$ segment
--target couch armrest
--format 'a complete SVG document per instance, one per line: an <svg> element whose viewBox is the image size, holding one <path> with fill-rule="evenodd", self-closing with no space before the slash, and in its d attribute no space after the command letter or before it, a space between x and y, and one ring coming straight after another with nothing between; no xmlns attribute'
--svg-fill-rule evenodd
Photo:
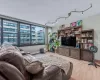
<svg viewBox="0 0 100 80"><path fill-rule="evenodd" d="M13 65L3 61L0 61L0 74L1 76L0 76L0 80L25 80L25 78L21 72L14 66ZM3 78L3 77L5 77ZM2 78L2 79L1 79ZM4 79L5 78L5 79Z"/></svg>
<svg viewBox="0 0 100 80"><path fill-rule="evenodd" d="M62 70L63 75L62 73L62 80L69 80L71 78L73 67L73 65L70 61L70 67L68 71L69 72L65 74L65 72L66 71Z"/></svg>
<svg viewBox="0 0 100 80"><path fill-rule="evenodd" d="M0 80L8 80L6 79L5 79L0 73Z"/></svg>
<svg viewBox="0 0 100 80"><path fill-rule="evenodd" d="M51 80L52 77L56 76L56 74L57 74L62 70L60 68L54 65L50 66L49 66L44 69L44 70L39 73L35 75L34 75L32 80Z"/></svg>
<svg viewBox="0 0 100 80"><path fill-rule="evenodd" d="M73 68L73 64L74 63L70 62L70 68L67 74L67 79L69 80L72 74Z"/></svg>

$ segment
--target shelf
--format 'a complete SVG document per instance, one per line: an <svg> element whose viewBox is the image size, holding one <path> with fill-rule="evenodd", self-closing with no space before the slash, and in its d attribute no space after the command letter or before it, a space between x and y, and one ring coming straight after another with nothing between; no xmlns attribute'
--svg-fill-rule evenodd
<svg viewBox="0 0 100 80"><path fill-rule="evenodd" d="M66 27L65 30L71 30L71 27Z"/></svg>
<svg viewBox="0 0 100 80"><path fill-rule="evenodd" d="M76 27L70 27L75 29L79 28L82 28L82 26L78 26Z"/></svg>
<svg viewBox="0 0 100 80"><path fill-rule="evenodd" d="M83 38L94 38L92 37L80 37Z"/></svg>
<svg viewBox="0 0 100 80"><path fill-rule="evenodd" d="M76 33L78 34L74 34L76 35L80 35L82 33Z"/></svg>
<svg viewBox="0 0 100 80"><path fill-rule="evenodd" d="M89 30L83 30L82 33L91 32L95 31L92 29Z"/></svg>
<svg viewBox="0 0 100 80"><path fill-rule="evenodd" d="M80 43L83 44L94 44L92 43Z"/></svg>

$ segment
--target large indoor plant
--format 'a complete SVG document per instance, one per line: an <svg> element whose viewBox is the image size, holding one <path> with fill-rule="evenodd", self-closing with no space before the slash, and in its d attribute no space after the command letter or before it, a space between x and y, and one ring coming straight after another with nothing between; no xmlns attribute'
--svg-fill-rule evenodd
<svg viewBox="0 0 100 80"><path fill-rule="evenodd" d="M60 46L60 42L57 36L57 33L55 32L53 33L49 33L50 40L49 41L49 51L54 52L56 51L54 50L58 49L56 48Z"/></svg>

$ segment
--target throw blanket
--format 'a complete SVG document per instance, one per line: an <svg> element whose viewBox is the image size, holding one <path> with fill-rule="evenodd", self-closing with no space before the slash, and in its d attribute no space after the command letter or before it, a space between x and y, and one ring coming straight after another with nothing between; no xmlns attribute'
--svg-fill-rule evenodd
<svg viewBox="0 0 100 80"><path fill-rule="evenodd" d="M56 54L52 53L49 53L45 54L39 54L35 55L27 54L29 55L24 55L25 60L27 61L26 64L27 65L33 62L34 61L38 60L38 61L42 62L44 66L53 65L59 66L59 67L63 69L66 73L67 74L70 68L70 62L62 58L61 55Z"/></svg>

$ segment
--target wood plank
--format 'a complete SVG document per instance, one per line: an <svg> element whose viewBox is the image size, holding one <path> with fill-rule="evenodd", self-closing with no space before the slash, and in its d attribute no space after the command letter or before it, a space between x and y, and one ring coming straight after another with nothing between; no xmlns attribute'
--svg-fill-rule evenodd
<svg viewBox="0 0 100 80"><path fill-rule="evenodd" d="M60 56L64 59L69 61L73 63L73 70L72 75L70 80L100 80L100 67L96 68L93 66L89 65L88 66L89 62L75 59L64 56L58 55L60 54L56 54L54 55Z"/></svg>

